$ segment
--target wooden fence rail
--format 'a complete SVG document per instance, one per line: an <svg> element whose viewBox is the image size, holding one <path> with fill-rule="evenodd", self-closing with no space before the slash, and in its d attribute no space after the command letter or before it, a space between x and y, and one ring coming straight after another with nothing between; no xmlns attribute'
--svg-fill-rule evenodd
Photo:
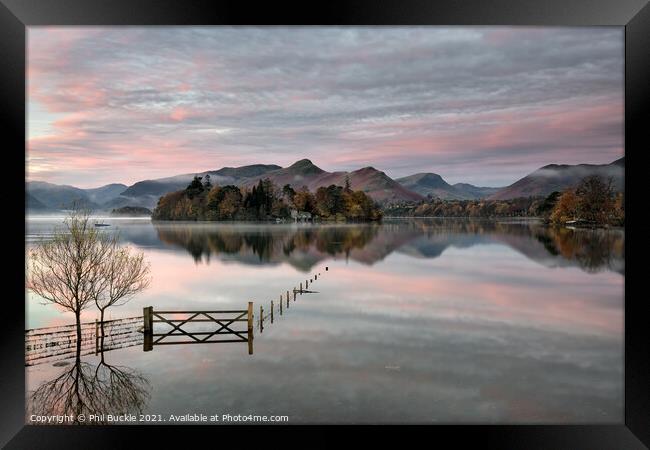
<svg viewBox="0 0 650 450"><path fill-rule="evenodd" d="M81 355L98 354L98 352L108 351L129 346L141 345L142 341L142 335L138 330L142 322L142 316L103 321L103 325L100 321L81 323L81 340L80 347ZM77 353L77 339L76 324L26 330L25 335L25 366L52 362L74 357Z"/></svg>

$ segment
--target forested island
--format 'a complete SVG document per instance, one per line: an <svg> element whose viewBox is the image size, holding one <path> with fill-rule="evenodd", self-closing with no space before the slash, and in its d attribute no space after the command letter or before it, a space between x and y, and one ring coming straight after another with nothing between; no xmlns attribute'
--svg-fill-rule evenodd
<svg viewBox="0 0 650 450"><path fill-rule="evenodd" d="M212 186L208 175L204 181L202 177L196 176L185 189L166 194L160 198L152 216L153 220L222 221L232 220L253 221L276 220L374 221L382 220L382 212L378 205L364 191L353 191L347 178L344 186L331 185L327 187L319 187L314 194L305 187L298 190L287 184L280 188L267 178L250 187L239 187L234 185Z"/></svg>
<svg viewBox="0 0 650 450"><path fill-rule="evenodd" d="M327 187L320 187L313 193L306 187L296 190L288 183L281 188L268 178L262 179L251 186L212 186L208 175L205 179L197 175L185 189L169 193L161 197L152 214L154 220L224 221L231 220L255 221L276 220L373 221L377 221L384 217L458 217L481 218L529 217L543 219L546 223L555 225L624 226L624 193L614 191L612 181L596 175L584 177L576 186L567 189L555 191L546 196L534 196L506 199L449 200L430 196L425 200L385 203L381 206L362 190L352 190L348 178L343 186L331 185Z"/></svg>

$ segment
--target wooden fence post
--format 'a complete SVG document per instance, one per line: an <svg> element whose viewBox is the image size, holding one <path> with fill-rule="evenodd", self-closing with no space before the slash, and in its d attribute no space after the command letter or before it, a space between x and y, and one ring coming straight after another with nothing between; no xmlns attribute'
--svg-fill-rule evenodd
<svg viewBox="0 0 650 450"><path fill-rule="evenodd" d="M302 286L302 282L300 282L300 291L302 294L303 287Z"/></svg>
<svg viewBox="0 0 650 450"><path fill-rule="evenodd" d="M280 308L279 312L280 310L280 315L282 315L283 311L283 305L282 298L282 294L280 294Z"/></svg>
<svg viewBox="0 0 650 450"><path fill-rule="evenodd" d="M288 308L289 302L290 295L289 294L289 290L287 290L286 294L287 306Z"/></svg>
<svg viewBox="0 0 650 450"><path fill-rule="evenodd" d="M308 290L309 284L309 280L306 280L305 283L305 290Z"/></svg>
<svg viewBox="0 0 650 450"><path fill-rule="evenodd" d="M264 331L263 330L263 318L264 320L263 311L263 305L260 305L260 332Z"/></svg>
<svg viewBox="0 0 650 450"><path fill-rule="evenodd" d="M144 327L143 329L144 333L144 338L143 351L151 351L153 348L153 306L143 307Z"/></svg>
<svg viewBox="0 0 650 450"><path fill-rule="evenodd" d="M248 330L247 335L248 347L248 351L249 355L253 355L253 302L248 302L248 314L247 318L248 322Z"/></svg>
<svg viewBox="0 0 650 450"><path fill-rule="evenodd" d="M99 341L99 323L97 318L95 321L95 337L96 335L95 344L95 355L99 354L98 353Z"/></svg>
<svg viewBox="0 0 650 450"><path fill-rule="evenodd" d="M273 300L271 300L271 324L273 324L274 318L274 307Z"/></svg>
<svg viewBox="0 0 650 450"><path fill-rule="evenodd" d="M325 270L328 271L328 267L326 265Z"/></svg>

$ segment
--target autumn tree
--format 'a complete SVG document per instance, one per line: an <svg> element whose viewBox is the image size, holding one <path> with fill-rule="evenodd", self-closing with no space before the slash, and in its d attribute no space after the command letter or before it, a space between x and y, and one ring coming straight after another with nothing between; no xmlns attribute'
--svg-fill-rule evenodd
<svg viewBox="0 0 650 450"><path fill-rule="evenodd" d="M614 213L614 195L612 185L612 179L604 180L601 176L594 175L583 178L575 190L576 195L578 199L577 208L578 214L581 219L598 223L609 223Z"/></svg>
<svg viewBox="0 0 650 450"><path fill-rule="evenodd" d="M313 212L315 207L315 199L313 194L308 190L306 186L304 186L298 191L297 191L294 197L294 204L297 210L300 211Z"/></svg>
<svg viewBox="0 0 650 450"><path fill-rule="evenodd" d="M614 200L614 214L615 220L617 225L623 225L625 220L625 197L623 192L618 192Z"/></svg>
<svg viewBox="0 0 650 450"><path fill-rule="evenodd" d="M289 204L293 204L294 198L296 192L292 187L290 184L285 184L282 189L283 197Z"/></svg>
<svg viewBox="0 0 650 450"><path fill-rule="evenodd" d="M234 219L238 211L240 210L242 202L242 195L239 189L235 186L227 186L222 190L224 191L222 200L219 207L219 211L220 217L228 219Z"/></svg>
<svg viewBox="0 0 650 450"><path fill-rule="evenodd" d="M574 191L572 190L568 190L560 195L550 216L551 223L564 223L575 218L577 213L578 199Z"/></svg>
<svg viewBox="0 0 650 450"><path fill-rule="evenodd" d="M219 204L222 198L221 187L219 186L214 186L208 193L206 199L206 204L207 208L216 212L219 206Z"/></svg>

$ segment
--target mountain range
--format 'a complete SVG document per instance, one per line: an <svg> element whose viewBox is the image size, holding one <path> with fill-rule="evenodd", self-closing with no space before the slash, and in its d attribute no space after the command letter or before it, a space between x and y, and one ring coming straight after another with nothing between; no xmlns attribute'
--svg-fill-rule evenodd
<svg viewBox="0 0 650 450"><path fill-rule="evenodd" d="M448 184L440 175L433 173L420 173L409 176L396 179L396 181L406 188L423 196L427 197L430 195L445 200L461 200L485 198L499 191L501 188L489 187L479 187L464 183L459 183L452 185Z"/></svg>
<svg viewBox="0 0 650 450"><path fill-rule="evenodd" d="M544 196L556 190L560 191L575 185L585 176L595 174L613 178L616 190L623 190L624 157L609 164L547 165L506 187L480 187L465 183L448 184L440 175L433 173L420 173L397 179L393 179L381 171L369 166L349 172L342 171L328 172L320 168L307 159L302 159L287 167L257 164L239 167L229 167L197 173L189 173L156 179L139 181L130 186L117 183L91 189L83 189L67 185L60 185L39 181L27 182L26 208L34 212L68 209L74 204L97 210L109 210L126 206L138 206L153 209L162 195L185 188L196 174L205 179L208 174L213 185L233 184L242 187L251 187L261 179L268 178L280 187L289 184L297 190L304 186L313 191L322 186L344 185L348 179L352 189L364 191L379 203L388 203L421 201L428 197L434 197L446 200L487 199L501 200L519 197Z"/></svg>
<svg viewBox="0 0 650 450"><path fill-rule="evenodd" d="M598 175L606 179L611 177L615 191L624 191L624 174L625 158L623 157L609 164L597 165L590 164L568 165L561 165L553 164L544 166L512 184L490 195L487 199L498 200L503 200L512 198L547 195L554 191L561 191L576 185L583 178L590 175Z"/></svg>

